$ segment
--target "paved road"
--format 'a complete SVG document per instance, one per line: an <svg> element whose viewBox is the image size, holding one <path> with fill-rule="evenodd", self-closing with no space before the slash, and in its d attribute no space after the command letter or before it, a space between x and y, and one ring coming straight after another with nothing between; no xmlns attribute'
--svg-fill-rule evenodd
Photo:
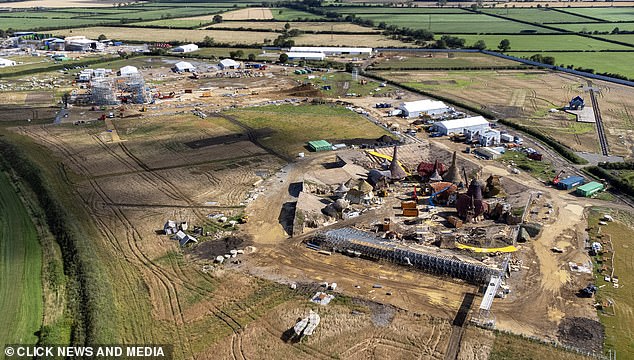
<svg viewBox="0 0 634 360"><path fill-rule="evenodd" d="M55 117L54 124L61 124L62 120L69 112L67 109L62 108L56 115Z"/></svg>
<svg viewBox="0 0 634 360"><path fill-rule="evenodd" d="M604 127L600 111L598 101L597 101L594 89L592 86L592 81L588 80L587 83L588 83L590 96L594 113L597 130L602 153L605 156L609 156L608 147L607 137L605 133Z"/></svg>

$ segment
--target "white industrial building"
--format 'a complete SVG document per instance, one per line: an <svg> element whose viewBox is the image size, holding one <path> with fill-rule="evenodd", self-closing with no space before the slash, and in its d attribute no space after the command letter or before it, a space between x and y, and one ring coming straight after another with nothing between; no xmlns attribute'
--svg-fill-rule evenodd
<svg viewBox="0 0 634 360"><path fill-rule="evenodd" d="M239 69L241 64L232 59L224 59L220 61L219 64L220 69L226 70L227 69Z"/></svg>
<svg viewBox="0 0 634 360"><path fill-rule="evenodd" d="M483 132L486 130L490 129L490 125L488 121L481 116L472 117L452 120L441 121L434 123L433 130L441 134L442 135L465 133L469 131L474 132Z"/></svg>
<svg viewBox="0 0 634 360"><path fill-rule="evenodd" d="M293 53L294 52L323 53L326 55L339 55L343 54L364 55L371 55L373 50L372 48L341 47L291 47L289 52Z"/></svg>
<svg viewBox="0 0 634 360"><path fill-rule="evenodd" d="M133 66L128 66L121 67L118 73L121 76L129 76L138 74L139 72L137 68Z"/></svg>
<svg viewBox="0 0 634 360"><path fill-rule="evenodd" d="M422 115L427 115L432 116L445 114L451 112L453 109L449 107L442 101L430 100L426 99L412 102L405 102L400 105L398 109L402 110L402 115L407 118L418 117Z"/></svg>
<svg viewBox="0 0 634 360"><path fill-rule="evenodd" d="M16 62L15 61L3 58L0 58L0 67L16 66Z"/></svg>
<svg viewBox="0 0 634 360"><path fill-rule="evenodd" d="M326 55L322 52L287 52L286 55L287 55L289 60L302 60L323 61L326 57Z"/></svg>
<svg viewBox="0 0 634 360"><path fill-rule="evenodd" d="M500 131L488 128L484 130L479 129L467 130L465 133L467 141L477 141L480 145L485 147L499 145L501 141L501 135Z"/></svg>
<svg viewBox="0 0 634 360"><path fill-rule="evenodd" d="M191 44L182 45L174 48L173 47L172 52L185 53L187 53L195 51L199 49L199 47L195 44L191 43Z"/></svg>
<svg viewBox="0 0 634 360"><path fill-rule="evenodd" d="M190 63L188 62L182 61L177 63L176 63L173 68L175 72L193 72L195 71L195 67Z"/></svg>
<svg viewBox="0 0 634 360"><path fill-rule="evenodd" d="M66 51L79 51L102 50L105 48L105 44L101 43L98 41L89 39L84 36L74 36L70 37L67 37L64 39L65 43L64 47Z"/></svg>

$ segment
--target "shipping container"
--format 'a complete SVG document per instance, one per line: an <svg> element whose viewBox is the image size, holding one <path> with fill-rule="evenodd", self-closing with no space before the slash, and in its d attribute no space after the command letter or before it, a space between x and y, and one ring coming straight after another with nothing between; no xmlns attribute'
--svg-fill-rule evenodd
<svg viewBox="0 0 634 360"><path fill-rule="evenodd" d="M561 190L569 190L577 186L584 184L585 180L583 177L579 176L573 176L563 179L562 179L558 182L557 187Z"/></svg>

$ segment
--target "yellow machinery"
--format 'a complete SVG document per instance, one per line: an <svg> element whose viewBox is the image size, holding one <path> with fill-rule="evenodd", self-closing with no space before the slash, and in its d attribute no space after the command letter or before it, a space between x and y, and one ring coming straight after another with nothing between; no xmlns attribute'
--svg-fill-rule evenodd
<svg viewBox="0 0 634 360"><path fill-rule="evenodd" d="M393 158L391 157L393 156L386 155L375 151L369 150L365 150L366 154L373 156L378 158L387 160L391 162ZM403 169L408 176L411 175L411 174L405 166L399 161L398 162L399 166Z"/></svg>
<svg viewBox="0 0 634 360"><path fill-rule="evenodd" d="M469 250L478 253L508 253L518 251L518 249L514 246L508 246L500 248L480 248L466 245L456 242L455 245L458 249Z"/></svg>

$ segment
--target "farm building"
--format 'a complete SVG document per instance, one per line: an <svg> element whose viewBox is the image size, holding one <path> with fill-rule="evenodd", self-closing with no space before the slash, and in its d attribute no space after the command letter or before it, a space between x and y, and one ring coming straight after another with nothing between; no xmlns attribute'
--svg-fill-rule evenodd
<svg viewBox="0 0 634 360"><path fill-rule="evenodd" d="M332 150L332 145L328 142L324 140L318 140L314 141L309 141L308 143L308 147L310 151L318 152L323 151L328 151Z"/></svg>
<svg viewBox="0 0 634 360"><path fill-rule="evenodd" d="M123 76L129 76L138 74L139 72L137 68L133 66L128 65L123 67L118 71L118 75Z"/></svg>
<svg viewBox="0 0 634 360"><path fill-rule="evenodd" d="M370 48L366 48L344 47L291 47L289 51L292 52L306 52L311 53L320 52L326 55L339 55L343 54L362 55L370 55L374 49Z"/></svg>
<svg viewBox="0 0 634 360"><path fill-rule="evenodd" d="M182 45L174 48L173 47L172 52L183 53L187 53L195 51L199 49L199 47L195 44L185 44L187 45Z"/></svg>
<svg viewBox="0 0 634 360"><path fill-rule="evenodd" d="M600 191L604 188L603 184L596 182L593 181L581 186L576 190L577 194L578 194L585 197L589 197L596 193Z"/></svg>
<svg viewBox="0 0 634 360"><path fill-rule="evenodd" d="M402 112L402 116L409 118L414 117L418 117L422 115L439 115L447 113L451 110L448 106L441 101L429 100L418 100L420 101L409 102L405 102L400 105L399 108Z"/></svg>
<svg viewBox="0 0 634 360"><path fill-rule="evenodd" d="M3 58L0 58L0 67L16 66L16 62L15 61Z"/></svg>
<svg viewBox="0 0 634 360"><path fill-rule="evenodd" d="M446 135L454 133L465 133L468 131L475 132L479 131L481 132L489 130L490 126L489 122L481 116L474 117L436 122L432 127L434 130L442 135Z"/></svg>
<svg viewBox="0 0 634 360"><path fill-rule="evenodd" d="M561 190L569 190L577 186L582 185L585 181L584 177L578 176L570 176L570 177L563 179L559 180L558 184L557 182L557 187Z"/></svg>
<svg viewBox="0 0 634 360"><path fill-rule="evenodd" d="M569 109L574 110L583 109L585 105L583 98L579 97L581 96L575 96L569 103Z"/></svg>
<svg viewBox="0 0 634 360"><path fill-rule="evenodd" d="M224 59L220 61L219 64L220 69L224 70L229 69L239 69L241 64L232 59Z"/></svg>
<svg viewBox="0 0 634 360"><path fill-rule="evenodd" d="M190 63L188 62L183 61L176 63L173 68L174 71L177 72L193 72L195 71L195 67Z"/></svg>
<svg viewBox="0 0 634 360"><path fill-rule="evenodd" d="M322 52L287 52L286 55L287 55L289 60L305 60L322 61L325 59L326 55Z"/></svg>

